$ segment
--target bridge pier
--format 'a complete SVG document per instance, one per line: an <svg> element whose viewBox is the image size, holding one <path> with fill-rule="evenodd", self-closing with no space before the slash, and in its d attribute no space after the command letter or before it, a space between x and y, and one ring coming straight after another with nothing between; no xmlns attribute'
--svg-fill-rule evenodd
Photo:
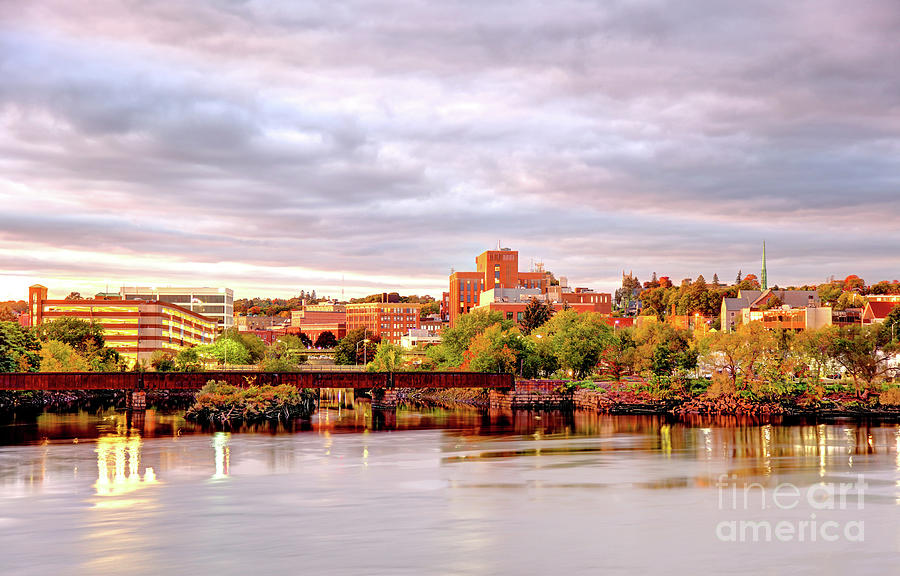
<svg viewBox="0 0 900 576"><path fill-rule="evenodd" d="M144 411L146 408L146 392L142 390L134 390L130 391L126 391L126 410L131 411Z"/></svg>
<svg viewBox="0 0 900 576"><path fill-rule="evenodd" d="M398 393L397 389L391 388L373 388L371 391L372 407L376 409L391 409L397 407L398 397Z"/></svg>

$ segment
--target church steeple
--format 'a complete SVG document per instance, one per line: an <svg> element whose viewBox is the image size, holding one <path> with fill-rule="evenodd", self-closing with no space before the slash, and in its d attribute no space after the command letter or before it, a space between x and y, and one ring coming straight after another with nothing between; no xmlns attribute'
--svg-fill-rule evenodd
<svg viewBox="0 0 900 576"><path fill-rule="evenodd" d="M761 277L761 287L763 291L767 290L767 278L766 259L765 240L763 243L762 264Z"/></svg>

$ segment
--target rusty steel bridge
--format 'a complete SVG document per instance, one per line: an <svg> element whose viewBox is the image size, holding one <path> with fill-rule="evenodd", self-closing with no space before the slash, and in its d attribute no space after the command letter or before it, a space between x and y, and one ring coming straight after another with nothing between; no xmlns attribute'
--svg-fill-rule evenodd
<svg viewBox="0 0 900 576"><path fill-rule="evenodd" d="M14 373L0 374L0 391L75 391L98 390L147 391L160 390L200 390L209 380L221 381L240 387L287 384L300 388L321 389L335 388L374 389L413 388L482 388L506 389L516 388L513 374L461 372L283 372L211 371L207 372L90 372L68 373Z"/></svg>

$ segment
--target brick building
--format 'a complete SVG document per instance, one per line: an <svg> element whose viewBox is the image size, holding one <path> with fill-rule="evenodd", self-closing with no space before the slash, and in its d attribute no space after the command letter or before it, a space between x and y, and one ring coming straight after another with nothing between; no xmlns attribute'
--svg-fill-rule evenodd
<svg viewBox="0 0 900 576"><path fill-rule="evenodd" d="M595 312L607 315L612 314L611 295L582 288L569 289L564 279L557 285L551 286L551 275L543 269L543 264L537 263L532 271L525 272L519 271L518 252L507 248L488 250L476 257L476 272L453 272L449 279L449 293L445 293L444 299L450 325L454 325L459 316L478 308L503 311L509 319L520 319L525 307L532 298L544 299L558 311L567 308L580 312Z"/></svg>
<svg viewBox="0 0 900 576"><path fill-rule="evenodd" d="M47 298L47 287L34 285L29 288L29 309L31 325L35 327L62 317L73 317L98 324L102 327L106 345L118 351L121 356L133 364L138 360L149 361L151 355L158 350L178 350L185 347L210 343L214 340L217 330L217 320L203 316L175 304L156 300L97 299L75 300L52 300Z"/></svg>
<svg viewBox="0 0 900 576"><path fill-rule="evenodd" d="M383 340L389 341L395 344L400 344L401 337L406 334L412 329L420 329L420 311L423 304L403 303L379 303L359 303L346 305L346 315L347 321L346 328L348 332L360 328L367 328L368 334L378 336Z"/></svg>

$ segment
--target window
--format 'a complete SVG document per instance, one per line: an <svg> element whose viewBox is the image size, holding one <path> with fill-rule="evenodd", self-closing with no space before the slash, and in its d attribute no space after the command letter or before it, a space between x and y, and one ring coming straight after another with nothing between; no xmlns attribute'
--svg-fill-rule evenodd
<svg viewBox="0 0 900 576"><path fill-rule="evenodd" d="M512 312L508 312L506 313L506 317L508 320L512 320L513 318L513 314Z"/></svg>
<svg viewBox="0 0 900 576"><path fill-rule="evenodd" d="M517 312L516 314L516 318L518 322L521 322L523 319L523 312Z"/></svg>

